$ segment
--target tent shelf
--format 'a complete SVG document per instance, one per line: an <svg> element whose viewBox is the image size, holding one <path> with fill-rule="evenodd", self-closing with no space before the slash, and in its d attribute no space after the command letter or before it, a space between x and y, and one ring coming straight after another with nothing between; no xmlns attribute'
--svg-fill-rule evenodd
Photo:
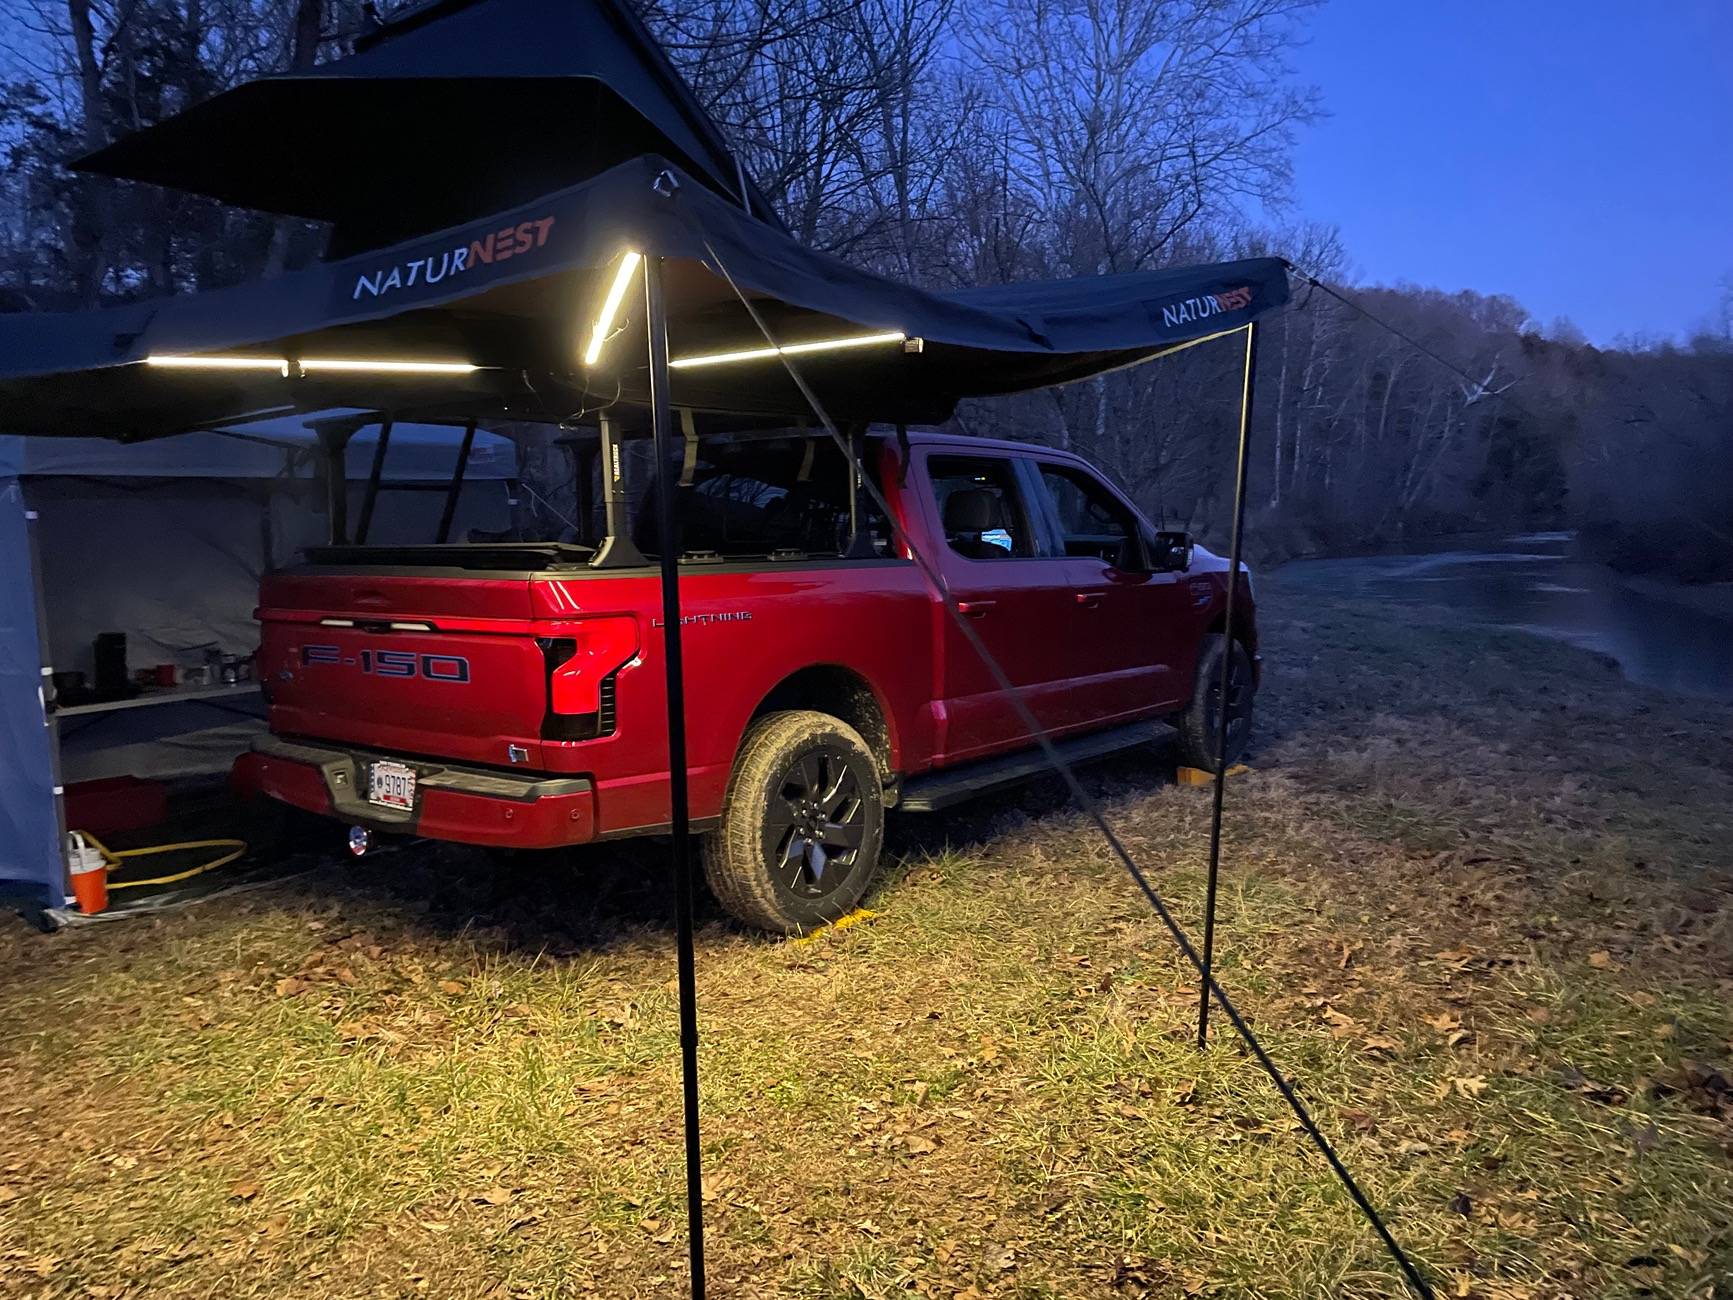
<svg viewBox="0 0 1733 1300"><path fill-rule="evenodd" d="M60 707L53 711L60 717L103 713L155 705L256 693L260 689L257 682L198 687L183 687L147 691L133 697Z"/></svg>

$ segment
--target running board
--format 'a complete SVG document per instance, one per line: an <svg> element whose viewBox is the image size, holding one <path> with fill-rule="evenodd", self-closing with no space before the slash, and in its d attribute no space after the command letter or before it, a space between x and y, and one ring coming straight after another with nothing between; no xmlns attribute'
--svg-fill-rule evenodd
<svg viewBox="0 0 1733 1300"><path fill-rule="evenodd" d="M1053 771L1045 751L1039 748L983 760L904 781L895 807L902 811L922 813L937 812L974 797L1004 790ZM1174 728L1161 722L1141 722L1054 743L1065 762L1075 765L1090 762L1143 746L1164 746L1178 736Z"/></svg>

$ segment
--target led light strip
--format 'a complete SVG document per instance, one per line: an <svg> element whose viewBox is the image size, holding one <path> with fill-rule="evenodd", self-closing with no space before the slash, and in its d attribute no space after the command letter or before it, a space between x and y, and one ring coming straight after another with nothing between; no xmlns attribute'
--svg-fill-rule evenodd
<svg viewBox="0 0 1733 1300"><path fill-rule="evenodd" d="M684 369L827 351L847 349L889 343L904 343L908 337L900 330L873 334L787 344L776 346L700 355L671 359L668 365L672 369Z"/></svg>
<svg viewBox="0 0 1733 1300"><path fill-rule="evenodd" d="M339 371L401 373L457 374L473 373L483 368L472 363L380 360L362 360L313 358L301 360L299 364L302 372Z"/></svg>
<svg viewBox="0 0 1733 1300"><path fill-rule="evenodd" d="M294 370L300 373L337 372L437 374L466 374L478 371L483 367L469 363L420 361L322 358L304 358L297 361L281 358L263 357L154 354L145 358L145 363L155 367L178 369L254 370L277 371L287 378Z"/></svg>
<svg viewBox="0 0 1733 1300"><path fill-rule="evenodd" d="M594 326L582 357L585 366L595 366L609 336L625 294L642 259L642 254L629 249L624 253Z"/></svg>
<svg viewBox="0 0 1733 1300"><path fill-rule="evenodd" d="M259 357L209 357L178 355L152 355L145 358L146 364L166 368L199 368L245 370L287 370L287 362L283 359Z"/></svg>

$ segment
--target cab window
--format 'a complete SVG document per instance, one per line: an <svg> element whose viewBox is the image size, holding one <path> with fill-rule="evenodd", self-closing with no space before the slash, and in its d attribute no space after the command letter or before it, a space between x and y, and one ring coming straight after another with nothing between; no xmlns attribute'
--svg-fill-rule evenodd
<svg viewBox="0 0 1733 1300"><path fill-rule="evenodd" d="M1117 566L1136 554L1137 523L1135 515L1100 481L1082 470L1050 463L1038 463L1039 475L1065 554L1076 557L1095 558Z"/></svg>
<svg viewBox="0 0 1733 1300"><path fill-rule="evenodd" d="M1030 519L1019 492L1013 466L1008 459L965 456L934 456L927 461L928 476L934 492L947 543L955 553L974 560L994 560L1030 556L1035 553Z"/></svg>
<svg viewBox="0 0 1733 1300"><path fill-rule="evenodd" d="M677 527L682 556L693 558L750 559L770 556L839 557L847 550L851 536L849 493L850 465L842 451L827 437L715 438L701 441L690 484L677 490ZM637 493L633 539L645 556L657 556L660 546L655 467L647 443L638 440L627 447L641 459L629 477ZM874 556L891 554L891 531L870 492L862 488L856 504L861 530L871 542ZM599 522L604 516L599 468L593 477L590 517Z"/></svg>

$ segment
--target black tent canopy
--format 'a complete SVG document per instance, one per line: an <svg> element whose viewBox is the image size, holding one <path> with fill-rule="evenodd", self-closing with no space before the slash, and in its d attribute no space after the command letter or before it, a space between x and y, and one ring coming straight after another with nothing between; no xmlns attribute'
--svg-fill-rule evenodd
<svg viewBox="0 0 1733 1300"><path fill-rule="evenodd" d="M342 256L484 216L575 183L641 154L661 154L759 218L780 228L778 218L652 37L621 0L428 0L357 42L355 53L314 67L241 84L78 160L79 169L211 196L230 204L332 222L331 254Z"/></svg>
<svg viewBox="0 0 1733 1300"><path fill-rule="evenodd" d="M1282 304L1287 296L1285 265L1273 259L937 293L898 283L806 248L699 183L672 161L647 156L619 164L591 180L437 233L231 289L88 312L0 317L0 428L27 434L89 434L94 428L134 441L267 412L347 406L554 421L608 401L641 402L649 390L642 331L627 330L642 296L624 293L611 342L593 367L582 364L585 344L627 253L663 258L673 401L677 406L748 416L805 417L809 407L773 354L693 367L692 359L767 346L735 290L749 296L779 344L859 343L801 356L802 370L837 418L918 423L944 419L961 398L1026 390L1083 378L1242 326ZM222 358L259 368L174 367L161 363Z"/></svg>
<svg viewBox="0 0 1733 1300"><path fill-rule="evenodd" d="M652 388L639 293L623 292L633 253L657 260L676 403L691 410L766 419L806 417L809 403L766 345L847 344L802 355L802 373L837 418L915 423L945 419L960 398L1032 389L1096 374L1247 323L1286 301L1285 266L1274 259L1075 280L928 293L809 250L788 235L656 42L621 0L429 0L360 41L352 54L312 68L242 84L84 158L82 168L213 196L230 203L332 222L326 260L287 276L230 289L83 313L0 317L0 427L19 433L149 438L259 415L350 406L447 417L558 421L605 403L643 404ZM587 337L602 316L618 338L586 361ZM761 355L699 366L693 358L756 351Z"/></svg>

